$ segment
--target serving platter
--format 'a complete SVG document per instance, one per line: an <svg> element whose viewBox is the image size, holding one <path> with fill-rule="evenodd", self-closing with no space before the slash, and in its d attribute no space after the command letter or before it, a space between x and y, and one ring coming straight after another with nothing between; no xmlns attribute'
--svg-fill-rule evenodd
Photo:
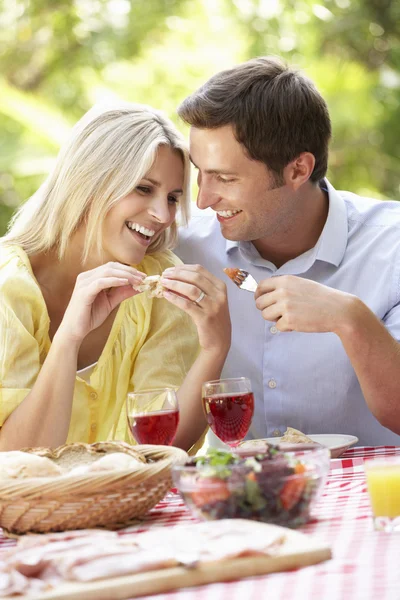
<svg viewBox="0 0 400 600"><path fill-rule="evenodd" d="M252 527L270 528L284 532L285 541L277 554L269 555L233 558L208 562L203 562L193 565L168 568L119 577L106 578L96 581L85 583L66 582L58 584L56 588L46 592L32 593L28 596L7 596L4 600L122 600L142 596L161 593L179 589L224 581L231 581L309 566L328 560L332 557L329 546L303 533L280 527L260 523L256 524L249 522Z"/></svg>

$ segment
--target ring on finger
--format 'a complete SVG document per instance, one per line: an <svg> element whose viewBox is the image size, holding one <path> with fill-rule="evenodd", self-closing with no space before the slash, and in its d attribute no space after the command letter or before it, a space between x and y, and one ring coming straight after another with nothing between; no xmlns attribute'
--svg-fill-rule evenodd
<svg viewBox="0 0 400 600"><path fill-rule="evenodd" d="M204 291L202 291L198 298L194 301L196 303L194 304L199 304L203 299L206 295Z"/></svg>

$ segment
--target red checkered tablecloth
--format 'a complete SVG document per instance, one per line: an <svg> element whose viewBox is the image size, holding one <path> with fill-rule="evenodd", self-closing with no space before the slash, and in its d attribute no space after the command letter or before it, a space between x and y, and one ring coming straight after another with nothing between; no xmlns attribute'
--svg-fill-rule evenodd
<svg viewBox="0 0 400 600"><path fill-rule="evenodd" d="M194 588L184 589L171 593L151 596L152 600L345 600L400 600L400 534L388 534L373 530L370 505L367 493L363 465L365 460L376 457L400 454L400 447L358 447L347 451L342 457L331 461L331 471L323 494L313 513L314 519L300 530L328 544L332 548L333 556L332 560L313 566L289 572L279 573L232 582L215 584ZM159 527L164 527L181 523L195 521L177 494L169 493L145 518L142 525L125 530L123 534ZM14 544L13 540L0 537L0 550Z"/></svg>

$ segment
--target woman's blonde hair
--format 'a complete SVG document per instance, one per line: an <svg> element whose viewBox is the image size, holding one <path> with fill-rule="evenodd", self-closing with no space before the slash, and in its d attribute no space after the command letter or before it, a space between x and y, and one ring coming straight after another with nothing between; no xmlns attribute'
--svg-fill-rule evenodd
<svg viewBox="0 0 400 600"><path fill-rule="evenodd" d="M73 128L70 138L60 151L53 170L39 189L18 211L11 221L9 229L1 243L19 245L30 255L56 249L60 259L64 256L69 240L80 225L86 221L87 231L82 259L86 260L90 251L95 246L100 253L102 248L102 229L99 225L113 205L132 191L151 168L159 146L166 145L179 152L184 164L184 192L180 201L180 219L183 225L188 222L190 207L190 170L188 150L185 140L170 120L160 112L144 105L125 103L111 106L95 106L84 115ZM176 221L149 245L148 254L174 247L177 235Z"/></svg>

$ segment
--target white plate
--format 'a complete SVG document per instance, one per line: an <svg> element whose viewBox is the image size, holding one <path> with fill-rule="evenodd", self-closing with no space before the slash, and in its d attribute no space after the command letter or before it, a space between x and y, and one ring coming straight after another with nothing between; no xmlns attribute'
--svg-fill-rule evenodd
<svg viewBox="0 0 400 600"><path fill-rule="evenodd" d="M329 448L331 453L331 458L338 458L347 449L358 442L358 438L356 436L340 434L320 434L310 435L306 434L311 440ZM278 437L273 437L271 438L263 438L264 441L273 444L278 444L282 438Z"/></svg>

